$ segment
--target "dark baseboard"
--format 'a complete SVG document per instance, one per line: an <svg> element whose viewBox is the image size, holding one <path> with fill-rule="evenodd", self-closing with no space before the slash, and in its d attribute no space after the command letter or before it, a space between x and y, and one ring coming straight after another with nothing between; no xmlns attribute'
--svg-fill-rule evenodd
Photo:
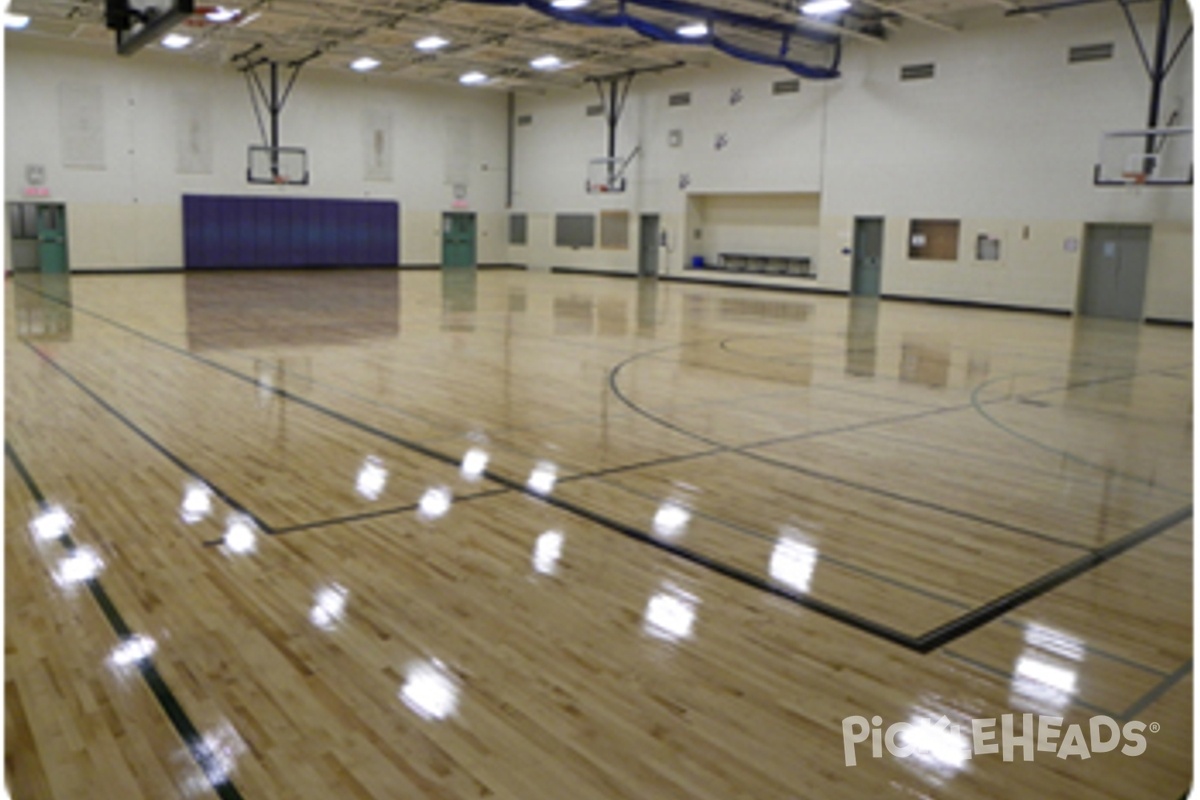
<svg viewBox="0 0 1200 800"><path fill-rule="evenodd" d="M1072 316L1073 312L1069 310L1044 308L1019 305L967 300L905 295L883 294L880 298L892 301L911 302L1001 311L1035 313L1056 316Z"/></svg>
<svg viewBox="0 0 1200 800"><path fill-rule="evenodd" d="M1194 323L1190 320L1180 320L1161 318L1146 318L1144 323L1148 324L1177 327L1192 328Z"/></svg>
<svg viewBox="0 0 1200 800"><path fill-rule="evenodd" d="M634 273L616 272L587 268L554 266L549 270L554 274L566 274L628 279L640 277Z"/></svg>
<svg viewBox="0 0 1200 800"><path fill-rule="evenodd" d="M823 287L799 285L793 286L777 284L769 284L743 281L718 279L711 280L684 276L664 275L659 278L664 281L701 285L764 290L769 291L806 294L817 294L847 296L847 291Z"/></svg>
<svg viewBox="0 0 1200 800"><path fill-rule="evenodd" d="M82 269L69 272L70 276L107 276L127 274L168 274L212 272L279 271L343 271L366 270L421 271L437 271L443 268L440 264L423 264L336 265L311 265L297 266L293 265L238 267L141 267L129 269L108 268ZM489 263L477 265L477 269L486 271L501 270L523 271L527 269L526 265L511 263Z"/></svg>
<svg viewBox="0 0 1200 800"><path fill-rule="evenodd" d="M128 269L105 268L72 270L68 273L73 277L80 276L104 276L138 274L227 273L258 271L343 271L366 270L396 270L401 268L394 264L382 264L380 265L330 265L225 267L143 267Z"/></svg>

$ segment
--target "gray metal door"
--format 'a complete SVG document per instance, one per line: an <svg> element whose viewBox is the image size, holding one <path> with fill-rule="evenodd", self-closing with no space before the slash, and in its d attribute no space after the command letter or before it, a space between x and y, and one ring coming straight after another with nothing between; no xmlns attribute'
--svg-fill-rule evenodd
<svg viewBox="0 0 1200 800"><path fill-rule="evenodd" d="M855 223L851 295L879 297L881 288L881 269L883 242L883 218L856 218Z"/></svg>
<svg viewBox="0 0 1200 800"><path fill-rule="evenodd" d="M1149 258L1151 227L1143 225L1119 225L1098 224L1087 226L1086 232L1079 308L1081 315L1137 321L1142 319Z"/></svg>
<svg viewBox="0 0 1200 800"><path fill-rule="evenodd" d="M659 215L642 215L640 219L639 254L639 276L654 276L658 275L659 229Z"/></svg>

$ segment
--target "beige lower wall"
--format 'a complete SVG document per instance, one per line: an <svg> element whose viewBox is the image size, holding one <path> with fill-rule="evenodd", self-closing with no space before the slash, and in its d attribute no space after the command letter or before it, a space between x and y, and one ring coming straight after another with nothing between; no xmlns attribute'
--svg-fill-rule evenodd
<svg viewBox="0 0 1200 800"><path fill-rule="evenodd" d="M401 209L401 246L400 265L424 265L441 264L443 211ZM482 263L499 263L507 261L510 257L507 244L507 214L490 212L476 212L477 262Z"/></svg>
<svg viewBox="0 0 1200 800"><path fill-rule="evenodd" d="M1189 223L1159 223L1154 226L1151 243L1150 263L1144 311L1145 316L1152 319L1193 322L1193 226Z"/></svg>
<svg viewBox="0 0 1200 800"><path fill-rule="evenodd" d="M182 204L109 204L67 203L67 230L69 263L72 271L105 270L142 270L152 268L183 268Z"/></svg>

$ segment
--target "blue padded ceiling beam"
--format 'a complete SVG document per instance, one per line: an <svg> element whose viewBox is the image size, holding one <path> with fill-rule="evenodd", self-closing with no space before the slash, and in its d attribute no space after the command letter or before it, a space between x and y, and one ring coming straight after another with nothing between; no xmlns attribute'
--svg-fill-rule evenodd
<svg viewBox="0 0 1200 800"><path fill-rule="evenodd" d="M476 4L500 6L524 6L546 16L563 22L592 27L614 28L625 27L649 39L673 44L709 46L735 58L762 65L780 67L807 79L822 80L838 78L842 42L837 35L810 30L799 26L679 0L621 0L614 11L557 9L547 0L464 0ZM638 8L676 15L688 19L707 22L711 31L707 36L694 38L682 36L675 30L637 15ZM798 36L814 44L828 46L832 51L831 63L827 65L814 65L788 55L790 44ZM756 34L778 37L778 45L770 52L758 52L722 34L716 24Z"/></svg>

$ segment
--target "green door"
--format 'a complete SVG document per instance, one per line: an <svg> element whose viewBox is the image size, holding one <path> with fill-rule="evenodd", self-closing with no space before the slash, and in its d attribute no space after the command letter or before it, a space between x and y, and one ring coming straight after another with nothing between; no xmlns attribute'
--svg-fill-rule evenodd
<svg viewBox="0 0 1200 800"><path fill-rule="evenodd" d="M443 217L443 245L442 264L446 267L470 267L475 265L476 254L475 235L475 215L471 213L445 213Z"/></svg>
<svg viewBox="0 0 1200 800"><path fill-rule="evenodd" d="M37 233L39 266L42 273L67 273L66 231L64 207L60 205L39 205L37 209Z"/></svg>

